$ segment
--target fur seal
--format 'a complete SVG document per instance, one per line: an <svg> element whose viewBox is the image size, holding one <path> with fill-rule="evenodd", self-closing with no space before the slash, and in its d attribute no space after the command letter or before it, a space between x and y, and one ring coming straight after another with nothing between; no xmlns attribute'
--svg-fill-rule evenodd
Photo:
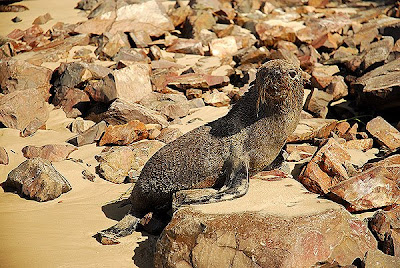
<svg viewBox="0 0 400 268"><path fill-rule="evenodd" d="M102 243L109 244L117 238L131 234L137 227L143 217L149 212L162 213L183 205L208 203L234 199L245 195L248 189L249 177L271 165L278 156L288 137L295 129L298 123L303 103L304 87L301 69L284 60L270 60L258 69L255 80L251 85L248 92L235 104L226 116L195 129L189 132L163 147L151 157L144 167L132 191L130 198L131 210L122 220L115 225L98 233L97 237Z"/></svg>

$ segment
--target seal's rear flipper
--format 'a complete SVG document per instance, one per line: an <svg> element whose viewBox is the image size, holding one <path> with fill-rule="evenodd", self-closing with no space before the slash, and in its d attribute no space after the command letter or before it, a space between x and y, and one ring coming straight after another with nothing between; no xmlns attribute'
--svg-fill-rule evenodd
<svg viewBox="0 0 400 268"><path fill-rule="evenodd" d="M130 213L129 212L126 216L115 225L107 229L103 230L99 232L94 236L101 244L107 245L118 244L119 242L117 238L126 236L132 234L136 229L140 220L140 219L134 216Z"/></svg>
<svg viewBox="0 0 400 268"><path fill-rule="evenodd" d="M182 190L174 193L173 198L173 202L172 206L174 211L178 208L183 205L198 204L202 204L213 203L223 201L230 200L241 197L247 193L249 185L249 177L248 168L245 163L241 163L230 175L229 177L225 182L224 186L218 191L214 189L210 188L198 189L186 190Z"/></svg>

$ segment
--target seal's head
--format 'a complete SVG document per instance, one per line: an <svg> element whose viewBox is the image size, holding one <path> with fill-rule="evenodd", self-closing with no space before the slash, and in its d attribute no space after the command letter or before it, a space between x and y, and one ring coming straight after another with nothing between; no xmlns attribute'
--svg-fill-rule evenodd
<svg viewBox="0 0 400 268"><path fill-rule="evenodd" d="M266 103L266 100L271 100L279 104L288 98L293 98L297 99L296 96L303 96L303 87L304 81L302 76L303 72L301 69L288 61L279 59L277 60L272 60L267 62L261 66L257 73L254 85L258 91L257 110L258 112L260 104Z"/></svg>

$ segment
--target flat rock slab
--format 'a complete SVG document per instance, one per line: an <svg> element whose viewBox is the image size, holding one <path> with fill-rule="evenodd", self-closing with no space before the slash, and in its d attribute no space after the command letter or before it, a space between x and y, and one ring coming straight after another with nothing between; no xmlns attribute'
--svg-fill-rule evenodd
<svg viewBox="0 0 400 268"><path fill-rule="evenodd" d="M378 140L378 142L384 145L393 151L400 147L400 132L381 117L379 116L378 116L367 123L366 130L367 128L368 132Z"/></svg>
<svg viewBox="0 0 400 268"><path fill-rule="evenodd" d="M30 159L38 157L45 159L52 162L55 161L62 161L66 159L69 155L69 154L78 149L76 147L71 145L55 144L47 144L49 145L40 146L36 146L28 145L30 146L25 146L22 150L24 157Z"/></svg>
<svg viewBox="0 0 400 268"><path fill-rule="evenodd" d="M175 213L169 225L165 228L158 241L155 256L155 267L220 267L309 267L320 261L338 262L341 266L349 265L357 258L363 258L367 251L376 248L376 241L364 223L353 217L341 206L328 200L318 199L317 195L307 192L300 183L292 179L280 177L276 180L266 180L252 179L248 193L244 196L235 200L203 205L195 205L180 209Z"/></svg>
<svg viewBox="0 0 400 268"><path fill-rule="evenodd" d="M314 138L327 138L330 134L330 133L335 127L337 123L337 120L332 119L313 118L309 119L301 119L297 127L293 133L288 137L287 142L294 142L311 140Z"/></svg>
<svg viewBox="0 0 400 268"><path fill-rule="evenodd" d="M72 188L67 179L63 176L53 167L49 161L38 158L30 159L23 162L16 168L9 173L7 179L3 184L3 188L15 190L19 194L40 202L52 200L71 190Z"/></svg>

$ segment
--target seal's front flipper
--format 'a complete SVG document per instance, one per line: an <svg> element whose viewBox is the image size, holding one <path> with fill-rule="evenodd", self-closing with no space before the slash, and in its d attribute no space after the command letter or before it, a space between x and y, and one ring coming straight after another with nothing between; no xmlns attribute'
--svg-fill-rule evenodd
<svg viewBox="0 0 400 268"><path fill-rule="evenodd" d="M132 234L136 229L140 220L140 219L136 217L130 213L127 214L127 215L116 224L113 226L107 229L103 230L99 232L95 235L96 239L102 244L106 245L117 244L119 243L118 238L126 236Z"/></svg>
<svg viewBox="0 0 400 268"><path fill-rule="evenodd" d="M247 164L243 163L237 168L232 171L229 177L225 182L224 186L218 191L214 189L210 188L187 190L182 190L175 193L173 197L173 209L174 211L182 205L199 204L213 203L227 200L231 200L242 196L246 194L248 190L249 182L249 176Z"/></svg>

